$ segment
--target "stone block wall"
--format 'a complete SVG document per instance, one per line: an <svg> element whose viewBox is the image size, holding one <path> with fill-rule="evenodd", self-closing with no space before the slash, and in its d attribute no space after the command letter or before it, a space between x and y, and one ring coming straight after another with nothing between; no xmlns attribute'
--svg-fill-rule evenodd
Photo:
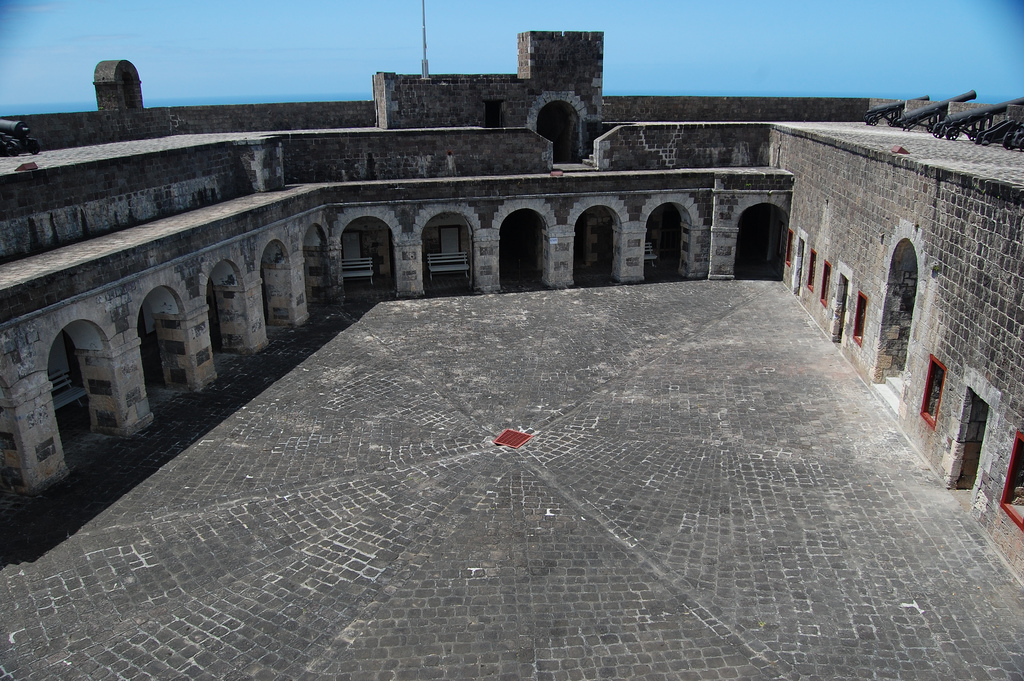
<svg viewBox="0 0 1024 681"><path fill-rule="evenodd" d="M525 127L528 103L526 84L514 75L437 75L425 80L416 75L402 75L391 73L376 73L372 79L378 126L386 129L483 126L485 122L485 101L502 101L502 126L507 127Z"/></svg>
<svg viewBox="0 0 1024 681"><path fill-rule="evenodd" d="M1017 186L924 165L906 157L870 150L777 125L771 140L780 165L796 175L791 224L796 252L798 239L817 252L817 274L809 289L806 267L795 273L796 257L784 274L813 318L826 330L834 330L837 273L843 273L850 282L840 349L867 379L880 375L883 312L891 263L900 242L912 243L917 262L918 281L898 418L901 426L933 467L948 480L955 475L953 454L963 428L968 388L989 404L989 416L972 503L973 512L1003 550L1018 574L1024 575L1024 535L999 506L1016 431L1024 429L1024 249L1024 190ZM933 356L947 368L934 428L921 414L929 365ZM862 346L852 338L853 314L858 292L867 296L867 314ZM826 306L820 303L821 270L825 261L832 263L833 274Z"/></svg>
<svg viewBox="0 0 1024 681"><path fill-rule="evenodd" d="M280 142L272 138L221 142L43 168L37 170L0 175L0 261L13 259L113 232L145 222L261 191L267 191L281 187L284 181Z"/></svg>
<svg viewBox="0 0 1024 681"><path fill-rule="evenodd" d="M686 168L751 167L768 165L769 126L757 124L688 124L656 123L618 126L596 140L594 146L596 163L600 170L644 170Z"/></svg>
<svg viewBox="0 0 1024 681"><path fill-rule="evenodd" d="M287 183L332 182L545 173L551 170L551 143L535 133L524 129L476 129L455 128L446 130L348 131L285 134L281 136L284 148L286 179Z"/></svg>
<svg viewBox="0 0 1024 681"><path fill-rule="evenodd" d="M173 107L50 114L6 115L0 117L24 122L45 150L49 150L125 141L159 138L179 134L193 134L363 127L374 127L375 113L372 101L342 101L338 102L315 102Z"/></svg>
<svg viewBox="0 0 1024 681"><path fill-rule="evenodd" d="M685 96L604 96L603 120L610 122L716 121L733 122L742 121L861 121L873 101L866 98L793 97L707 97Z"/></svg>

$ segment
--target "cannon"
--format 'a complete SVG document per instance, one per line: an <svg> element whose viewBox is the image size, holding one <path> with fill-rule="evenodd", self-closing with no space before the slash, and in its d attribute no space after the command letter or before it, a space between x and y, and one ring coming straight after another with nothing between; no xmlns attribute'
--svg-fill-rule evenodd
<svg viewBox="0 0 1024 681"><path fill-rule="evenodd" d="M1012 120L1006 119L977 134L973 140L976 145L987 146L994 142L1002 142L1004 138L1007 134L1012 134L1020 124Z"/></svg>
<svg viewBox="0 0 1024 681"><path fill-rule="evenodd" d="M995 116L1004 113L1009 105L1024 105L1024 97L1000 103L981 107L980 108L948 115L930 130L936 138L944 137L950 140L956 140L962 133L966 133L971 140L992 126L992 121Z"/></svg>
<svg viewBox="0 0 1024 681"><path fill-rule="evenodd" d="M976 92L972 90L959 96L933 103L905 113L896 121L896 125L908 130L918 125L924 125L930 133L936 124L946 117L949 103L969 101L976 98Z"/></svg>
<svg viewBox="0 0 1024 681"><path fill-rule="evenodd" d="M1007 133L1003 138L1003 146L1007 149L1016 149L1024 151L1024 124L1018 123L1016 129Z"/></svg>
<svg viewBox="0 0 1024 681"><path fill-rule="evenodd" d="M896 121L903 115L907 101L929 101L930 97L926 95L922 97L914 98L910 100L903 100L887 104L883 104L872 107L866 112L864 119L866 124L873 126L884 118L889 126L892 127L896 125Z"/></svg>
<svg viewBox="0 0 1024 681"><path fill-rule="evenodd" d="M40 149L39 141L29 136L30 130L23 122L0 119L0 156L17 156L23 153L39 154Z"/></svg>

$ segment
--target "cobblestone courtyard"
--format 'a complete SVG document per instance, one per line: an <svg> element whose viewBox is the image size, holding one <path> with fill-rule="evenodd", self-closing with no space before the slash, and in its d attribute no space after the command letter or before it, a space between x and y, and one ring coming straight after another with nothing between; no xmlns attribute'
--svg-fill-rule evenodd
<svg viewBox="0 0 1024 681"><path fill-rule="evenodd" d="M168 399L150 430L124 442L90 435L68 457L164 438L180 442L229 392L253 398L241 408L229 407L183 451L148 455L145 473L123 474L111 455L110 475L130 478L132 490L94 510L86 525L34 561L8 563L0 573L0 679L198 678L203 679L647 678L652 679L1024 679L1024 593L967 513L909 447L882 405L779 283L707 281L382 302L338 334L264 391L257 375L305 331L275 339L265 355L217 365L221 377L210 393ZM57 508L43 501L4 501L0 514L8 538ZM505 427L536 433L520 450L495 447L491 441ZM100 485L106 479L94 471L77 478Z"/></svg>

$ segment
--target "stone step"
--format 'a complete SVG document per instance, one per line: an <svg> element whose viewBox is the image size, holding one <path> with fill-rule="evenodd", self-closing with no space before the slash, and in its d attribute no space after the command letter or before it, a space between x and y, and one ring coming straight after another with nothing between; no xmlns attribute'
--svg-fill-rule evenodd
<svg viewBox="0 0 1024 681"><path fill-rule="evenodd" d="M885 383L877 384L873 384L873 387L885 403L891 408L894 413L899 414L900 395L902 394L902 380L898 379L888 378Z"/></svg>

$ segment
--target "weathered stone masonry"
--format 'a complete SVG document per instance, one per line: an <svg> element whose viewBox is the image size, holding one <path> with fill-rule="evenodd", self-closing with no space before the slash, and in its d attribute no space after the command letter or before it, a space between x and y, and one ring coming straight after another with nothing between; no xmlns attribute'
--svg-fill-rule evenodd
<svg viewBox="0 0 1024 681"><path fill-rule="evenodd" d="M128 62L110 62L96 80L104 111L25 119L51 149L126 140L121 146L43 152L36 171L16 174L17 159L0 160L0 349L0 489L36 493L64 476L63 447L56 423L53 384L74 379L96 432L124 436L145 427L151 420L140 344L156 340L163 383L182 390L200 390L216 379L213 352L257 353L267 344L267 325L300 325L319 310L310 303L343 304L346 293L341 264L362 242L376 276L398 296L423 296L428 281L427 254L440 252L442 227L455 234L469 266L466 291L502 291L502 251L531 243L523 252L540 283L551 288L574 286L576 270L606 257L608 277L619 283L642 282L651 257L685 278L732 279L742 266L779 276L853 365L889 399L905 432L951 487L970 489L974 514L1024 576L1024 533L1000 506L1015 439L1024 427L1024 261L1021 171L1012 165L993 169L976 159L930 162L890 153L886 135L898 135L917 150L940 143L923 134L890 132L871 138L852 126L749 121L856 121L873 99L602 97L602 34L533 32L520 35L518 73L488 76L374 76L374 102L148 109L127 88L139 77Z"/></svg>

